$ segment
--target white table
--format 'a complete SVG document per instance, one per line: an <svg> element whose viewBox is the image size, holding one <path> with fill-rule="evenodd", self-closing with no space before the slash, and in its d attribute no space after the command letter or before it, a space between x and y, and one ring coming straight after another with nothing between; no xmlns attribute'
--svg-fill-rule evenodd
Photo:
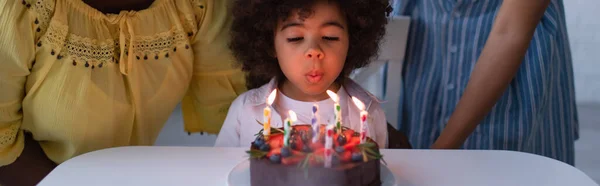
<svg viewBox="0 0 600 186"><path fill-rule="evenodd" d="M175 185L179 186L188 185L206 185L215 186L226 185L227 176L230 170L241 161L245 160L245 148L180 147L121 147L92 152L74 158L60 165L41 182L39 186L64 186L97 185L101 186L112 185L144 186L155 185ZM507 151L437 150L397 150L385 149L381 151L389 167L404 186L448 186L457 185L464 186L477 185L496 186L514 186L518 185L529 186L599 186L594 181L578 169L558 161L536 155Z"/></svg>

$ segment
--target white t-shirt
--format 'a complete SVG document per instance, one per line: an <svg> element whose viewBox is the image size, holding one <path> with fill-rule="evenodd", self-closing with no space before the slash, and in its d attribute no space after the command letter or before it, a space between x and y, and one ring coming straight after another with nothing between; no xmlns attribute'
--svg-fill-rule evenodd
<svg viewBox="0 0 600 186"><path fill-rule="evenodd" d="M298 101L288 97L279 90L277 97L278 97L277 102L273 105L275 110L282 115L282 119L289 118L289 109L295 112L298 120L293 124L310 124L313 116L312 112L312 108L314 104L318 105L317 115L319 119L317 123L322 124L334 124L329 121L333 120L335 111L334 110L334 101L331 99L326 99L321 101L315 102L308 102ZM342 86L336 94L341 97L343 96L347 97L347 94Z"/></svg>

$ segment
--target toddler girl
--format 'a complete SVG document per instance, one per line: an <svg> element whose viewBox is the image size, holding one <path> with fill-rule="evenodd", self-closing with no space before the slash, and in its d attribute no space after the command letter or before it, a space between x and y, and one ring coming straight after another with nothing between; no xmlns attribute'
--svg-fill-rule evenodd
<svg viewBox="0 0 600 186"><path fill-rule="evenodd" d="M263 108L272 106L271 127L278 128L282 127L283 120L288 117L288 110L294 111L298 119L294 124L311 124L313 105L318 105L319 124L332 124L335 103L326 92L330 90L338 95L342 113L342 125L360 132L360 111L351 98L356 97L366 106L366 110L369 114L367 136L376 141L380 147L387 147L387 125L385 116L379 102L375 97L347 77L353 70L368 65L379 49L379 43L385 31L387 16L391 10L388 2L384 0L374 0L366 2L361 0L318 1L294 0L244 0L234 2L231 49L247 75L247 87L249 91L239 96L232 104L216 142L215 146L247 147L256 138L255 134L263 128L257 121L263 122ZM271 105L267 105L267 97L276 89L276 99Z"/></svg>

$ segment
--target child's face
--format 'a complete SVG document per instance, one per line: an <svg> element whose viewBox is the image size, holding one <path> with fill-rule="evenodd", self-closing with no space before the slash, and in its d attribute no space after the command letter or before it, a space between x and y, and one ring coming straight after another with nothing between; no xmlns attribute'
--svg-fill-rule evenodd
<svg viewBox="0 0 600 186"><path fill-rule="evenodd" d="M319 1L311 8L314 13L302 21L298 15L297 11L293 11L290 17L285 20L279 22L275 32L275 44L276 56L280 66L287 80L284 84L283 90L288 94L302 97L305 99L318 98L322 97L327 89L335 89L336 86L334 82L340 74L343 68L346 58L349 45L349 39L346 20L339 8L337 4L329 3L325 1Z"/></svg>

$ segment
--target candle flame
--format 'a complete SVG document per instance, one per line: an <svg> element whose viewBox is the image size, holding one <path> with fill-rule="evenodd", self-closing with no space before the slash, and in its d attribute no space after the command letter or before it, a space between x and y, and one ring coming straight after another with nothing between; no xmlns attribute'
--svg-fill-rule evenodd
<svg viewBox="0 0 600 186"><path fill-rule="evenodd" d="M274 101L277 94L277 89L274 89L270 94L268 97L267 102L268 105L271 105Z"/></svg>
<svg viewBox="0 0 600 186"><path fill-rule="evenodd" d="M357 98L353 96L352 95L352 99L354 103L359 109L360 110L362 111L365 110L365 106L363 102L362 102Z"/></svg>
<svg viewBox="0 0 600 186"><path fill-rule="evenodd" d="M328 90L326 91L327 93L334 102L337 103L339 102L339 98L337 94L332 91Z"/></svg>
<svg viewBox="0 0 600 186"><path fill-rule="evenodd" d="M297 120L297 116L295 112L291 110L289 112L289 117L292 122L298 121Z"/></svg>

